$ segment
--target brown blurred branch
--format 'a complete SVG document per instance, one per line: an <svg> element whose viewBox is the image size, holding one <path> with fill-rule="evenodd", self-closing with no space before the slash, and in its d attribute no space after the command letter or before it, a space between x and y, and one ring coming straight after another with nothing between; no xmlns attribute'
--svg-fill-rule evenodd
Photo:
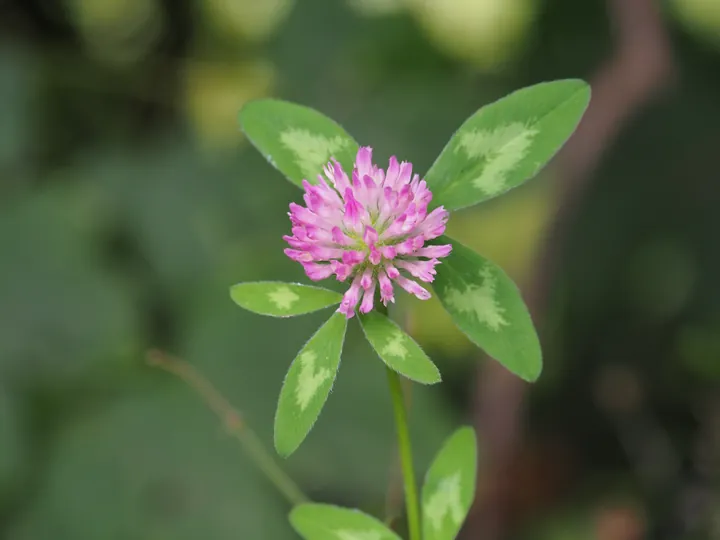
<svg viewBox="0 0 720 540"><path fill-rule="evenodd" d="M220 392L189 363L158 350L150 350L147 354L147 361L149 365L162 369L178 377L190 386L205 402L208 406L221 420L227 432L239 441L248 455L256 466L292 505L301 504L309 500L295 483L282 469L266 449L257 435L243 420L241 415Z"/></svg>
<svg viewBox="0 0 720 540"><path fill-rule="evenodd" d="M528 304L537 323L546 310L551 286L556 272L567 231L574 218L574 213L585 193L599 161L629 120L672 81L673 61L669 41L656 0L607 0L608 15L615 32L615 53L590 79L593 95L590 105L579 127L552 164L557 180L555 217L536 256L535 273L526 287ZM484 445L483 459L478 476L479 495L466 528L466 538L489 540L498 540L506 536L511 508L509 474L521 442L521 418L526 385L495 362L482 362L478 372L474 415L476 428Z"/></svg>

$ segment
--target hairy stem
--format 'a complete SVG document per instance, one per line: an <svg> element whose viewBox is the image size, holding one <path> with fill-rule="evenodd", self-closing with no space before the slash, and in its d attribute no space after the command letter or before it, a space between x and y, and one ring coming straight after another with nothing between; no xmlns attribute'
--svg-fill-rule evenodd
<svg viewBox="0 0 720 540"><path fill-rule="evenodd" d="M160 368L178 377L188 384L205 402L208 406L222 421L227 432L238 440L250 458L258 468L288 501L291 505L298 505L309 500L292 479L282 469L266 449L257 435L244 421L241 415L215 387L187 362L171 356L161 351L153 350L147 353L147 360L150 365Z"/></svg>
<svg viewBox="0 0 720 540"><path fill-rule="evenodd" d="M397 373L389 368L386 368L395 417L399 452L403 476L406 507L409 535L409 540L421 540L420 517L418 498L407 416L400 377Z"/></svg>

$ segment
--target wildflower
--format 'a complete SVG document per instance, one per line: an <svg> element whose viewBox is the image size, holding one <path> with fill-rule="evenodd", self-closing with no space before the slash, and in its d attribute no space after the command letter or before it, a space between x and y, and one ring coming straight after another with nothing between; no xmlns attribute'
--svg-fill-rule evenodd
<svg viewBox="0 0 720 540"><path fill-rule="evenodd" d="M335 159L324 166L325 177L318 175L319 184L313 185L303 179L305 207L291 202L289 215L292 223L292 236L283 236L290 247L284 251L290 258L302 264L309 279L316 281L335 276L340 281L351 280L350 287L345 294L338 310L351 319L358 304L361 313L372 311L377 288L383 305L394 302L394 283L422 300L430 299L430 293L412 278L428 283L434 280L439 259L450 254L451 244L425 246L425 242L436 238L444 233L448 212L441 206L427 213L432 196L425 181L412 174L412 164L406 162L398 163L395 157L391 157L386 171L372 164L372 148L364 146L358 150L351 179Z"/></svg>

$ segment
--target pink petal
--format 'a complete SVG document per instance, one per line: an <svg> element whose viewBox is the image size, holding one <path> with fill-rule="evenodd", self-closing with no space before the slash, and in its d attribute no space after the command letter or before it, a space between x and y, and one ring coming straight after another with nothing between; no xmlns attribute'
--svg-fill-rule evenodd
<svg viewBox="0 0 720 540"><path fill-rule="evenodd" d="M378 275L378 279L380 286L381 295L381 299L386 306L388 302L394 302L394 295L393 286L391 280L383 270L379 270Z"/></svg>
<svg viewBox="0 0 720 540"><path fill-rule="evenodd" d="M385 270L387 274L390 279L394 279L398 277L399 275L399 271L389 262L385 264Z"/></svg>
<svg viewBox="0 0 720 540"><path fill-rule="evenodd" d="M435 267L440 261L436 259L429 260L418 260L414 261L398 260L395 263L397 267L406 270L414 277L426 282L432 282L436 273Z"/></svg>
<svg viewBox="0 0 720 540"><path fill-rule="evenodd" d="M376 230L372 227L366 224L365 229L363 236L363 241L369 245L377 243L378 239L378 234Z"/></svg>
<svg viewBox="0 0 720 540"><path fill-rule="evenodd" d="M452 250L452 244L447 244L445 245L439 245L427 246L420 249L413 254L420 257L436 258L448 256Z"/></svg>
<svg viewBox="0 0 720 540"><path fill-rule="evenodd" d="M403 161L400 165L399 169L399 173L397 183L399 185L405 186L409 184L411 178L412 172L412 164L408 162Z"/></svg>
<svg viewBox="0 0 720 540"><path fill-rule="evenodd" d="M326 174L333 184L335 188L340 194L344 194L347 188L351 186L347 175L340 164L340 163L333 159L333 167L328 166L326 170Z"/></svg>
<svg viewBox="0 0 720 540"><path fill-rule="evenodd" d="M353 265L360 263L364 261L367 253L360 251L353 251L347 250L342 253L342 259L343 263Z"/></svg>
<svg viewBox="0 0 720 540"><path fill-rule="evenodd" d="M356 165L358 174L361 178L372 173L372 147L361 147L358 151L356 157Z"/></svg>
<svg viewBox="0 0 720 540"><path fill-rule="evenodd" d="M382 255L375 245L371 245L369 248L369 256L368 258L371 264L376 265L380 263L382 259Z"/></svg>
<svg viewBox="0 0 720 540"><path fill-rule="evenodd" d="M374 304L374 299L376 286L376 282L377 281L373 280L368 288L364 292L364 293L361 305L359 309L361 313L366 313L370 312L373 308Z"/></svg>
<svg viewBox="0 0 720 540"><path fill-rule="evenodd" d="M401 287L421 300L426 300L430 298L431 294L425 289L421 286L415 282L402 276L398 276L395 280Z"/></svg>
<svg viewBox="0 0 720 540"><path fill-rule="evenodd" d="M348 319L353 317L355 308L360 298L361 289L360 284L360 276L356 276L348 291L344 294L343 299L337 311L346 315Z"/></svg>
<svg viewBox="0 0 720 540"><path fill-rule="evenodd" d="M389 160L387 171L383 185L391 189L393 189L396 183L398 177L399 171L399 165L397 160L395 156L391 156Z"/></svg>
<svg viewBox="0 0 720 540"><path fill-rule="evenodd" d="M314 259L311 254L305 251L303 251L286 248L284 252L289 258L298 262L310 262Z"/></svg>
<svg viewBox="0 0 720 540"><path fill-rule="evenodd" d="M355 266L355 265L347 264L334 260L329 262L335 274L338 281L345 281L351 274Z"/></svg>
<svg viewBox="0 0 720 540"><path fill-rule="evenodd" d="M355 242L348 236L337 226L333 227L331 233L333 243L339 244L343 246L347 246L351 245Z"/></svg>
<svg viewBox="0 0 720 540"><path fill-rule="evenodd" d="M360 284L362 288L367 290L373 282L373 274L374 270L373 267L369 267L361 274Z"/></svg>
<svg viewBox="0 0 720 540"><path fill-rule="evenodd" d="M388 246L384 246L380 247L380 251L383 257L387 258L388 259L394 259L397 254L397 251L395 246L390 245Z"/></svg>
<svg viewBox="0 0 720 540"><path fill-rule="evenodd" d="M307 249L309 245L308 242L299 240L295 237L286 235L282 237L290 246L292 248L299 250L303 250Z"/></svg>
<svg viewBox="0 0 720 540"><path fill-rule="evenodd" d="M432 211L425 219L425 220L416 227L416 231L422 233L426 240L431 240L443 234L445 229L445 224L450 214L441 206Z"/></svg>
<svg viewBox="0 0 720 540"><path fill-rule="evenodd" d="M343 256L346 252L342 249L338 248L327 247L320 245L312 245L308 250L312 255L314 260L319 261L339 258Z"/></svg>
<svg viewBox="0 0 720 540"><path fill-rule="evenodd" d="M302 263L305 271L308 278L314 281L318 281L329 277L333 275L334 271L333 267L329 264L307 263Z"/></svg>

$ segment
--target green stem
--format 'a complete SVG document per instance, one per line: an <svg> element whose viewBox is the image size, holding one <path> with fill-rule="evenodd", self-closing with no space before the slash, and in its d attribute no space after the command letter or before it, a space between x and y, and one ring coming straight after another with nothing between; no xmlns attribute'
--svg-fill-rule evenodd
<svg viewBox="0 0 720 540"><path fill-rule="evenodd" d="M400 377L397 373L389 368L386 368L395 417L399 452L404 482L404 487L409 535L409 540L421 540L420 517L418 498L407 416Z"/></svg>
<svg viewBox="0 0 720 540"><path fill-rule="evenodd" d="M206 403L210 409L214 411L222 421L228 433L238 440L249 457L266 477L293 506L308 502L308 498L278 464L265 447L258 436L243 419L241 415L220 392L191 365L183 360L173 357L161 351L154 350L148 352L147 359L149 364L161 368L185 381Z"/></svg>
<svg viewBox="0 0 720 540"><path fill-rule="evenodd" d="M242 445L249 456L268 479L288 501L294 506L308 502L308 499L293 480L292 480L270 455L254 431L245 426L244 429L232 432Z"/></svg>

